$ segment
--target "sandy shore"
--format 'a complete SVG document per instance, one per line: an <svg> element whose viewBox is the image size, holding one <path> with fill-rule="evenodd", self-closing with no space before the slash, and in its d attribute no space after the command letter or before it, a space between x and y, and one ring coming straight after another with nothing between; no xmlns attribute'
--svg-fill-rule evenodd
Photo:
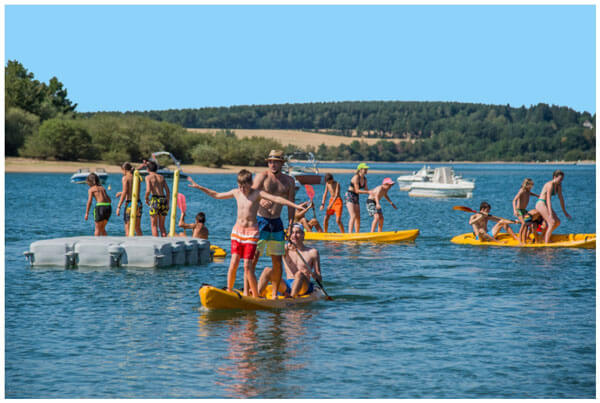
<svg viewBox="0 0 600 403"><path fill-rule="evenodd" d="M120 173L120 167L103 161L74 162L56 161L49 161L33 159L12 157L5 157L5 172L10 173L74 173L80 168L103 168L109 173ZM198 165L182 165L183 171L187 173L196 174L233 174L244 168L254 173L264 172L268 167L260 167L225 165L220 168L211 168ZM402 163L396 163L399 165L397 170L384 170L370 169L369 173L392 174L401 174L413 172L415 168L407 168L403 169ZM321 169L322 173L353 173L355 169L331 168ZM573 165L575 162L553 162L543 163L539 162L534 164L564 164ZM445 162L449 165L453 164L480 163L464 161L457 161L453 162ZM414 162L407 162L407 164L430 164L432 162L416 161ZM595 161L582 161L578 164L594 165ZM510 162L494 161L496 162L485 162L485 164L492 164L512 163ZM330 161L333 162L352 162L350 161ZM434 162L438 164L441 162Z"/></svg>
<svg viewBox="0 0 600 403"><path fill-rule="evenodd" d="M120 167L101 161L76 162L54 161L50 161L12 157L5 157L5 172L10 173L74 173L80 168L104 168L107 173L120 173ZM239 166L225 165L220 168L213 168L196 165L182 165L183 172L194 174L234 174L238 172L242 169L246 169L254 173L264 172L268 167ZM352 173L355 169L349 169L327 168L327 172L334 173ZM400 173L409 172L406 170L372 170L368 172L375 173Z"/></svg>

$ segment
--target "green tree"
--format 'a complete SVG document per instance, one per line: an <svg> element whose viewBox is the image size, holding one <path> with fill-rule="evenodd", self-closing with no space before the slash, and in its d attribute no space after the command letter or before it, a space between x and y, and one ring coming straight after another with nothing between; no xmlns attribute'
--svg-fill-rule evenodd
<svg viewBox="0 0 600 403"><path fill-rule="evenodd" d="M84 129L80 122L56 118L45 121L40 127L37 134L26 139L23 154L25 156L43 158L43 159L52 158L59 160L66 160L70 161L83 159L95 158L94 149L91 143L92 139L88 132Z"/></svg>
<svg viewBox="0 0 600 403"><path fill-rule="evenodd" d="M16 107L9 107L6 113L5 124L5 155L10 156L14 156L18 155L18 150L22 147L25 142L25 139L36 133L39 127L39 117L20 108Z"/></svg>

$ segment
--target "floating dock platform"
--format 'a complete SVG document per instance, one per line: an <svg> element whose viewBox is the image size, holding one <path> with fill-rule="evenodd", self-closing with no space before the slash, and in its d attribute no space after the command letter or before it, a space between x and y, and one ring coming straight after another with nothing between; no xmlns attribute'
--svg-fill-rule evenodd
<svg viewBox="0 0 600 403"><path fill-rule="evenodd" d="M29 250L24 253L31 266L57 266L69 269L82 266L93 267L126 267L157 268L175 265L200 265L209 263L213 259L209 240L187 237L162 237L142 236L136 237L114 236L79 236L36 241L31 244Z"/></svg>

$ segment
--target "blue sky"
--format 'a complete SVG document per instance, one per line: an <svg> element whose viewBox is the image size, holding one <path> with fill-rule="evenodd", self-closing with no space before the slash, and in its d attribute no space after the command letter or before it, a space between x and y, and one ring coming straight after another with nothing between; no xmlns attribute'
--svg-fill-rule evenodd
<svg viewBox="0 0 600 403"><path fill-rule="evenodd" d="M38 80L46 82L54 75L64 84L80 112L101 111L154 110L238 105L366 100L449 101L526 106L543 102L595 113L596 79L595 6L434 6L389 5L385 6L108 6L30 6L5 7L5 60L19 60Z"/></svg>

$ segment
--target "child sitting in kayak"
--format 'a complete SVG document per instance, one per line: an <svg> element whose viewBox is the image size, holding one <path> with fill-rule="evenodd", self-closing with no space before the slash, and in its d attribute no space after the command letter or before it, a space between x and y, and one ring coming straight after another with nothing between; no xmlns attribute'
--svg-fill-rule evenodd
<svg viewBox="0 0 600 403"><path fill-rule="evenodd" d="M516 195L513 200L513 212L520 222L521 222L522 227L525 223L524 216L528 213L527 208L529 201L531 195L538 197L540 196L531 192L531 190L534 184L533 180L527 177L523 182L520 189Z"/></svg>
<svg viewBox="0 0 600 403"><path fill-rule="evenodd" d="M178 225L180 227L184 229L183 236L185 236L185 229L192 229L192 238L208 239L209 232L205 225L205 219L206 221L205 213L200 212L196 215L196 219L195 223L191 224L185 223L185 212L182 212Z"/></svg>
<svg viewBox="0 0 600 403"><path fill-rule="evenodd" d="M85 215L86 222L88 219L89 212L93 199L96 199L96 204L94 210L95 229L94 236L108 236L105 228L112 212L111 200L103 186L101 184L99 177L94 173L90 173L87 178L86 181L90 188L88 191L88 197Z"/></svg>
<svg viewBox="0 0 600 403"><path fill-rule="evenodd" d="M484 201L480 204L480 208L479 212L472 215L469 220L469 224L472 225L473 231L475 235L480 241L495 242L500 242L495 238L502 228L503 229L510 234L516 241L518 238L508 224L515 223L489 214L491 210L491 205ZM489 220L497 221L490 233L488 232L487 225Z"/></svg>
<svg viewBox="0 0 600 403"><path fill-rule="evenodd" d="M212 197L219 200L235 198L237 205L237 218L231 234L231 259L228 271L227 284L228 290L233 291L240 259L244 259L244 275L253 296L258 297L258 286L252 263L256 250L259 237L259 229L257 221L257 214L260 200L263 199L297 209L301 209L303 207L281 197L272 195L262 190L252 189L252 173L242 168L237 177L238 187L226 192L220 193L197 184L190 176L187 180L191 182L189 186L200 190ZM248 295L248 290L245 286L244 295Z"/></svg>
<svg viewBox="0 0 600 403"><path fill-rule="evenodd" d="M312 293L314 285L310 280L311 276L322 282L320 264L320 256L317 249L307 247L303 244L305 232L303 226L296 222L292 227L291 233L289 239L290 242L286 244L283 259L286 276L286 280L280 283L279 289L279 293L291 298ZM266 267L261 274L259 282L259 293L264 294L268 281L271 281L272 267Z"/></svg>
<svg viewBox="0 0 600 403"><path fill-rule="evenodd" d="M385 178L381 185L369 190L369 195L367 201L367 210L370 216L374 217L371 227L371 232L375 232L375 229L378 228L378 232L382 232L382 229L384 220L380 200L384 197L396 210L397 208L393 202L392 202L387 194L390 188L393 186L394 182L391 178Z"/></svg>
<svg viewBox="0 0 600 403"><path fill-rule="evenodd" d="M536 209L532 209L525 213L523 216L524 223L521 226L519 233L519 238L520 244L527 244L529 239L530 235L533 234L535 243L542 242L542 238L538 231L543 231L545 228L545 222L540 212Z"/></svg>
<svg viewBox="0 0 600 403"><path fill-rule="evenodd" d="M309 220L306 219L305 215L308 210L312 207L312 202L305 202L299 205L302 206L306 206L300 210L295 210L294 221L295 222L302 224L304 228L312 232L319 232L323 232L323 229L320 224L316 217Z"/></svg>
<svg viewBox="0 0 600 403"><path fill-rule="evenodd" d="M320 210L323 210L325 206L325 200L328 192L331 196L327 205L326 214L324 220L324 231L328 232L328 222L331 215L335 214L337 223L341 233L345 232L343 224L341 220L343 208L343 203L340 197L340 186L339 182L335 181L330 173L327 173L324 178L326 183L326 187L323 196Z"/></svg>

